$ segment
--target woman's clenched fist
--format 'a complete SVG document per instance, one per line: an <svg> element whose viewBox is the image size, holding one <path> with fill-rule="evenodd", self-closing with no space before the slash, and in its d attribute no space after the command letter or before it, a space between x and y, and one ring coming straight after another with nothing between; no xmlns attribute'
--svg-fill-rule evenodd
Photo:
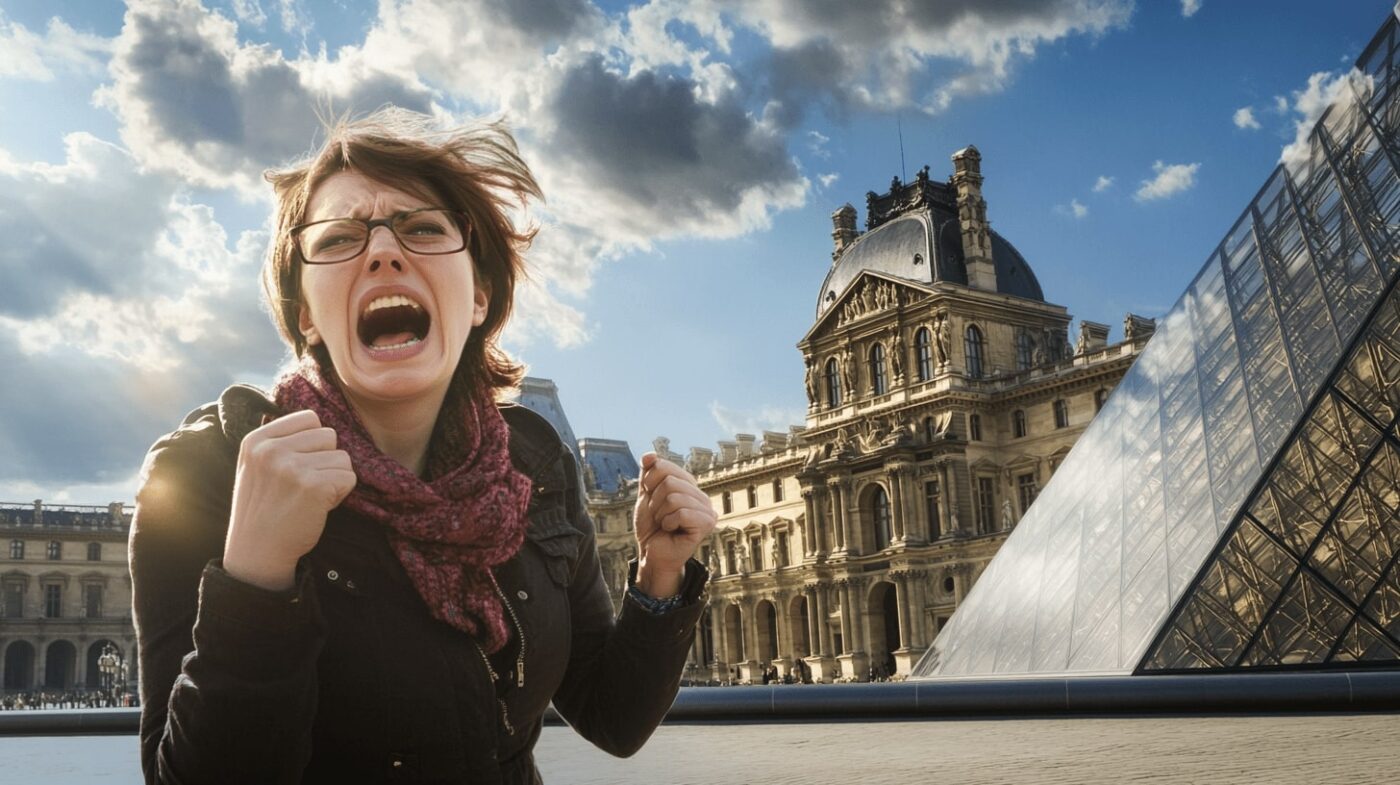
<svg viewBox="0 0 1400 785"><path fill-rule="evenodd" d="M234 578L271 590L285 590L293 585L297 561L317 544L325 525L327 514L351 492L357 482L348 453L337 448L337 435L333 429L321 426L318 415L306 409L275 419L250 432L242 441L238 459L229 528L224 551L223 568Z"/></svg>

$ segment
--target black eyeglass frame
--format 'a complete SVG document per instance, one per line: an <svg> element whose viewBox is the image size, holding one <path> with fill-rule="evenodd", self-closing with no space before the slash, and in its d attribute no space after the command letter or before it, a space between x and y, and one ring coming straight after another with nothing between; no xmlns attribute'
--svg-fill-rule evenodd
<svg viewBox="0 0 1400 785"><path fill-rule="evenodd" d="M460 252L470 245L472 230L472 222L465 212L448 208L434 207L425 207L397 213L386 218L368 220L351 217L333 218L299 224L291 228L288 233L294 248L302 263L312 265L330 265L343 263L355 258L366 249L373 231L377 226L385 226L391 233L402 250L419 255L443 255ZM436 212L447 213L457 220L462 236L462 245L452 250L440 251L418 251L407 246L395 227L395 223L422 212ZM332 261L311 261L303 251L299 238L304 231L312 227L324 224L344 222L350 220L366 227L363 244L346 257Z"/></svg>

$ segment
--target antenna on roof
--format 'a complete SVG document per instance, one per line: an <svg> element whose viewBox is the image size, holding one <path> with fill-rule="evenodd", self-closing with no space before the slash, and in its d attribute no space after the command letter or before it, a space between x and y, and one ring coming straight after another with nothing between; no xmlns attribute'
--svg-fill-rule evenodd
<svg viewBox="0 0 1400 785"><path fill-rule="evenodd" d="M907 175L906 171L904 149L902 135L902 125L900 113L896 112L897 127L901 164L901 182L907 181Z"/></svg>

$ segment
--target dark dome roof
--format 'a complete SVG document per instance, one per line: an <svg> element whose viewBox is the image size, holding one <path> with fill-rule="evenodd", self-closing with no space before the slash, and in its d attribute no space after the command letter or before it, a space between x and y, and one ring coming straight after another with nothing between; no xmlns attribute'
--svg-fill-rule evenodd
<svg viewBox="0 0 1400 785"><path fill-rule="evenodd" d="M928 285L939 281L967 285L967 275L958 219L955 213L936 205L905 214L881 224L858 237L833 264L820 290L816 312L819 317L840 297L845 288L864 271L878 272L891 277ZM998 293L1044 302L1043 292L1030 266L1012 244L993 230L991 240ZM936 234L936 243L929 238Z"/></svg>

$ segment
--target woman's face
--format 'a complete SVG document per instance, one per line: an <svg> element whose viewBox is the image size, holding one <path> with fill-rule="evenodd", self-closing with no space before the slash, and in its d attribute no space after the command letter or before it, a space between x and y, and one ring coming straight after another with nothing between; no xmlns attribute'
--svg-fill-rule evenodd
<svg viewBox="0 0 1400 785"><path fill-rule="evenodd" d="M374 227L363 253L347 261L326 265L301 265L302 302L299 326L308 343L324 345L349 397L365 401L402 402L445 393L472 329L484 323L490 293L475 286L473 263L467 250L443 255L420 255L403 249L387 226ZM371 220L425 207L442 207L354 172L340 172L327 179L315 189L308 204L306 222L348 217Z"/></svg>

